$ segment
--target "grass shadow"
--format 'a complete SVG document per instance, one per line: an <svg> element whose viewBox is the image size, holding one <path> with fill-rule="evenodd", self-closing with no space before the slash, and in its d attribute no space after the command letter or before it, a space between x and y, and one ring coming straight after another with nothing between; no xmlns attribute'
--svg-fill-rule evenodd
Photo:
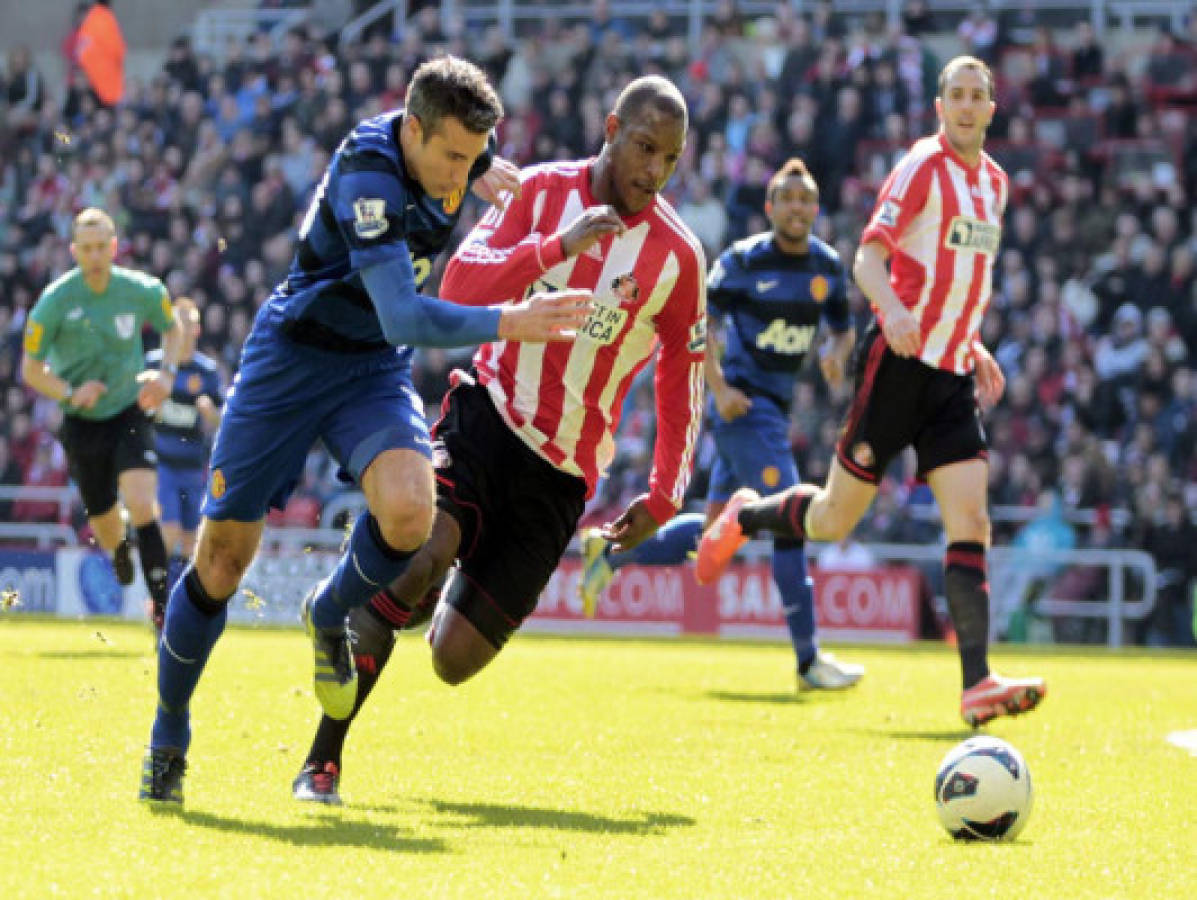
<svg viewBox="0 0 1197 900"><path fill-rule="evenodd" d="M185 810L174 813L187 824L235 834L256 836L299 846L344 846L416 853L447 853L448 848L444 841L436 838L413 837L396 827L374 823L347 820L334 813L324 813L309 824L284 824L231 817L203 811Z"/></svg>
<svg viewBox="0 0 1197 900"><path fill-rule="evenodd" d="M959 742L969 738L985 734L967 727L960 728L919 730L911 729L849 729L857 733L877 737L877 736L900 740L945 741Z"/></svg>
<svg viewBox="0 0 1197 900"><path fill-rule="evenodd" d="M723 702L785 704L800 704L806 702L806 698L795 691L785 692L761 692L739 691L712 690L705 692L705 696L710 699Z"/></svg>
<svg viewBox="0 0 1197 900"><path fill-rule="evenodd" d="M458 802L428 799L416 801L429 807L437 813L461 818L466 821L447 823L460 827L506 827L537 828L607 834L660 835L670 828L694 826L697 820L689 816L655 812L639 812L627 817L616 817L569 810L506 804Z"/></svg>
<svg viewBox="0 0 1197 900"><path fill-rule="evenodd" d="M123 650L107 650L98 649L94 650L68 651L46 651L35 654L36 657L44 659L71 660L104 659L123 659L149 657L153 655L151 651Z"/></svg>

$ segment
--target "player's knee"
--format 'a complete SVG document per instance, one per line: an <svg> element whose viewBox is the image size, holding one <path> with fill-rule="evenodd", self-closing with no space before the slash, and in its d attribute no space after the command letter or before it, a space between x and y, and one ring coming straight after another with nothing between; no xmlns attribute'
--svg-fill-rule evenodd
<svg viewBox="0 0 1197 900"><path fill-rule="evenodd" d="M434 500L431 496L427 498L408 498L404 502L392 504L385 509L375 512L381 534L388 545L394 549L409 551L417 549L426 542L431 532L436 507Z"/></svg>
<svg viewBox="0 0 1197 900"><path fill-rule="evenodd" d="M462 684L474 675L480 667L474 664L471 660L463 659L461 655L446 648L439 647L434 643L432 650L433 671L441 681L450 686L456 686Z"/></svg>
<svg viewBox="0 0 1197 900"><path fill-rule="evenodd" d="M195 557L195 563L202 585L212 597L223 597L235 591L252 560L253 550L239 546L236 542L215 538L205 542Z"/></svg>
<svg viewBox="0 0 1197 900"><path fill-rule="evenodd" d="M839 542L848 537L855 525L847 510L834 504L829 504L818 512L822 514L815 515L812 530L812 537L820 541L833 542Z"/></svg>
<svg viewBox="0 0 1197 900"><path fill-rule="evenodd" d="M156 518L155 498L151 495L132 492L125 498L124 503L128 511L131 524L135 527L147 524Z"/></svg>
<svg viewBox="0 0 1197 900"><path fill-rule="evenodd" d="M498 652L469 621L454 610L443 604L437 608L444 611L434 619L433 634L430 640L433 668L438 678L450 686L459 685L472 677L489 663Z"/></svg>

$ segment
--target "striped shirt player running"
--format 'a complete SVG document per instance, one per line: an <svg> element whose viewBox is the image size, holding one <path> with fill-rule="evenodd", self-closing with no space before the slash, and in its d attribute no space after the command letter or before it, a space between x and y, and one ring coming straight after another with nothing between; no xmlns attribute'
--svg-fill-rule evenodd
<svg viewBox="0 0 1197 900"><path fill-rule="evenodd" d="M636 375L655 357L658 428L649 486L605 532L621 546L636 546L676 513L686 492L701 415L705 332L705 265L700 244L659 193L671 175L685 144L687 113L683 96L665 78L645 77L628 84L606 121L606 142L597 159L541 165L524 171L520 188L505 209L493 209L470 234L448 264L441 294L462 303L478 304L543 291L593 291L595 307L572 345L547 346L512 340L491 341L478 349L472 373L457 373L433 433L439 507L431 538L405 574L349 617L359 669L357 713L391 654L395 630L416 624L436 605L430 640L435 671L449 685L466 681L490 662L533 609L573 535L587 499L613 459L620 410ZM336 804L342 751L350 722L323 717L305 765L292 787L295 799ZM459 563L437 605L438 588L455 557Z"/></svg>
<svg viewBox="0 0 1197 900"><path fill-rule="evenodd" d="M850 532L870 505L888 463L908 444L916 450L919 475L927 480L940 507L948 540L945 562L945 590L957 636L963 676L962 718L975 727L1001 715L1032 710L1045 695L1045 683L1039 678L1009 679L990 673L987 658L989 619L986 549L990 539L986 492L988 480L987 448L978 408L994 405L1004 389L1004 376L977 336L990 297L992 272L1009 191L1005 173L981 148L995 108L993 75L983 61L957 56L941 71L935 107L941 126L937 134L918 141L885 181L857 255L853 274L878 318L861 343L856 364L856 393L842 429L826 486L804 484L760 500L747 493L734 498L699 543L699 566L719 570L730 559L746 534L762 528L801 539L839 541Z"/></svg>
<svg viewBox="0 0 1197 900"><path fill-rule="evenodd" d="M705 370L710 397L707 422L717 452L711 469L705 513L681 514L629 553L612 553L598 529L589 529L581 536L584 566L579 588L585 614L594 615L600 593L623 566L683 565L692 556L704 527L714 521L737 488L780 492L801 482L789 438L791 401L796 381L823 322L830 334L817 353L827 383L839 387L855 338L849 315L844 266L835 251L811 232L819 211L818 186L800 158L784 164L769 180L764 208L771 229L736 242L721 254L708 276L708 301L712 311ZM771 569L796 657L799 689L842 689L855 685L865 673L861 666L839 661L818 646L812 581L808 575L803 541L774 535ZM699 584L709 582L701 568L694 573Z"/></svg>

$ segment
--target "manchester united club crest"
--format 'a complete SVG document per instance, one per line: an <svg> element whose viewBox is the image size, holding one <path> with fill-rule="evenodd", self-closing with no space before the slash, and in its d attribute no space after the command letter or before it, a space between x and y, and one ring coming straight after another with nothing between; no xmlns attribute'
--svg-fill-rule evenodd
<svg viewBox="0 0 1197 900"><path fill-rule="evenodd" d="M810 286L810 293L813 300L820 303L826 300L830 290L829 280L824 275L816 275L811 279Z"/></svg>

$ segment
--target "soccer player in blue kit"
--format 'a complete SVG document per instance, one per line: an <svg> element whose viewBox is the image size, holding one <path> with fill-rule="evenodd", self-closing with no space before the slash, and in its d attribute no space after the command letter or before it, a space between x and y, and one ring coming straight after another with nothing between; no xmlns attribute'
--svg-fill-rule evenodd
<svg viewBox="0 0 1197 900"><path fill-rule="evenodd" d="M468 308L417 293L457 221L465 191L472 188L488 201L518 187L518 173L509 163L493 160L489 148L503 106L482 72L466 60L444 57L422 64L411 77L404 107L357 123L333 156L299 229L297 247L288 274L262 306L242 352L241 367L228 398L216 439L195 556L172 592L158 654L158 703L139 793L141 800L180 804L190 732L188 705L209 655L224 627L228 603L257 550L268 508L282 506L297 483L309 448L319 439L361 487L369 508L355 523L339 565L305 598L302 613L315 652L315 692L328 716L348 718L355 701L357 677L345 628L346 615L400 575L429 534L436 506L429 436L421 403L410 379L412 346L467 346L500 338L521 341L569 340L589 313L591 294L577 291L535 295L520 303Z"/></svg>
<svg viewBox="0 0 1197 900"><path fill-rule="evenodd" d="M204 491L210 441L208 437L219 425L224 396L224 389L217 363L195 349L201 330L199 309L191 298L181 297L174 302L175 315L182 325L184 338L170 396L158 410L155 420L156 449L158 458L158 501L161 508L161 529L170 561L169 585L173 586L194 549ZM149 369L161 369L163 350L155 349L145 355ZM163 620L155 609L155 626L161 631Z"/></svg>
<svg viewBox="0 0 1197 900"><path fill-rule="evenodd" d="M832 332L819 353L820 368L831 386L840 385L854 340L846 297L846 275L837 253L810 232L818 212L818 187L802 160L790 159L769 180L765 211L773 228L733 244L718 258L708 277L708 299L713 310L705 373L712 399L708 413L718 454L712 470L706 514L678 515L637 548L623 553L611 552L610 537L597 528L586 531L582 539L584 569L579 588L586 614L593 615L600 593L623 565L678 565L696 549L701 533L728 504L740 504L798 483L798 473L789 442L789 413L795 380L823 320ZM772 569L797 659L800 688L838 690L858 683L864 668L839 661L817 646L812 586L802 542L775 536ZM717 321L722 321L726 348L721 362L718 353ZM695 573L701 584L708 581L701 569Z"/></svg>

